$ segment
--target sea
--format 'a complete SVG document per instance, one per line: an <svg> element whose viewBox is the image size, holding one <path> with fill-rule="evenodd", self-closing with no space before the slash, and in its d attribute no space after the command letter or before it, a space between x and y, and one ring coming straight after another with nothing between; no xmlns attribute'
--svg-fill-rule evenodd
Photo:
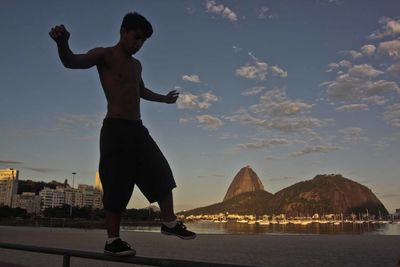
<svg viewBox="0 0 400 267"><path fill-rule="evenodd" d="M289 224L274 224L264 225L256 223L254 224L240 223L233 221L229 221L225 223L217 222L196 221L185 223L188 229L200 234L244 234L267 235L336 235L334 234L340 235L344 234L353 235L400 235L400 222L388 223L367 222L361 223L343 223L337 224L329 223L323 224L314 222L306 225L287 223ZM143 225L125 226L121 226L121 231L152 232L160 232L160 225Z"/></svg>

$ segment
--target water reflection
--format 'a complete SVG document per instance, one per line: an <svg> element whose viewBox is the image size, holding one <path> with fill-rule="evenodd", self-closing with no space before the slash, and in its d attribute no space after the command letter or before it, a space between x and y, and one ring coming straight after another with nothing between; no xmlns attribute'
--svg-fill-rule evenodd
<svg viewBox="0 0 400 267"><path fill-rule="evenodd" d="M306 225L294 224L271 224L267 225L239 223L235 222L220 223L208 222L188 222L187 224L189 229L201 234L201 233L206 234L357 234L399 235L400 235L400 224L360 223L362 224L354 223L327 224L311 223ZM123 226L121 231L160 232L160 227L157 225L137 225L133 226Z"/></svg>

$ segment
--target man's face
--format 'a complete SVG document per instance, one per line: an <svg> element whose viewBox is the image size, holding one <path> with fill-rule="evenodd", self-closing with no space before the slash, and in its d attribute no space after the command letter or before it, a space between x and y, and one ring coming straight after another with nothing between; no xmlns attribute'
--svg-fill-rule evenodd
<svg viewBox="0 0 400 267"><path fill-rule="evenodd" d="M127 30L123 29L122 36L127 49L129 53L133 55L134 54L138 52L146 40L143 31L139 30L131 30L125 31Z"/></svg>

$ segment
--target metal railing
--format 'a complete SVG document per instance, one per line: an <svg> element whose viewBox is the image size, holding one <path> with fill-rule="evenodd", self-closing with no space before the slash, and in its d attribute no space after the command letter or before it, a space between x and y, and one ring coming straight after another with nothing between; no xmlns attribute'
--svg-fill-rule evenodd
<svg viewBox="0 0 400 267"><path fill-rule="evenodd" d="M70 261L71 257L83 258L97 260L125 263L137 264L142 265L152 266L191 267L254 267L256 266L243 265L227 264L219 263L203 262L182 260L168 259L153 258L133 256L129 257L115 257L106 255L102 253L96 252L74 250L57 248L43 247L27 245L16 244L6 243L0 243L0 248L7 249L20 250L40 253L60 255L63 256L63 267L70 267Z"/></svg>

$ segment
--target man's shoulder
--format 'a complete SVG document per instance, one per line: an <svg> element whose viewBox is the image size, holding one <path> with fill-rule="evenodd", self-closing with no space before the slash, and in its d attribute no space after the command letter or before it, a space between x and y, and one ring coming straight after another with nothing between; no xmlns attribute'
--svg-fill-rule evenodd
<svg viewBox="0 0 400 267"><path fill-rule="evenodd" d="M137 59L133 57L131 57L133 62L136 64L140 71L141 73L142 69L142 65L141 62Z"/></svg>

